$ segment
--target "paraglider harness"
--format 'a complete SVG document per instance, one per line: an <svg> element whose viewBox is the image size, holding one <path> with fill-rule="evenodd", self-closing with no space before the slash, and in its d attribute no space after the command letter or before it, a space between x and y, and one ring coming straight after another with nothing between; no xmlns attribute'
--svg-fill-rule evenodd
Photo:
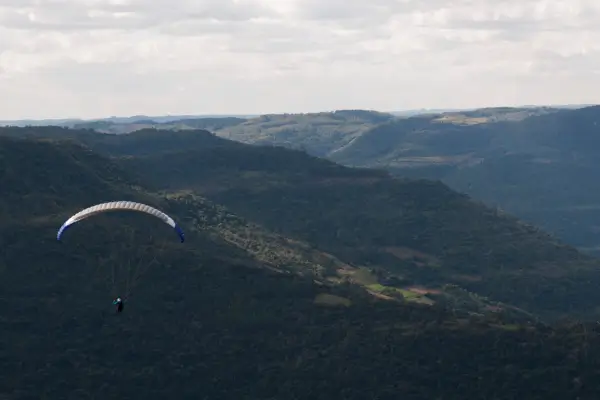
<svg viewBox="0 0 600 400"><path fill-rule="evenodd" d="M113 301L113 305L117 306L116 307L116 311L117 313L121 313L122 312L124 307L124 303L122 299L119 297Z"/></svg>

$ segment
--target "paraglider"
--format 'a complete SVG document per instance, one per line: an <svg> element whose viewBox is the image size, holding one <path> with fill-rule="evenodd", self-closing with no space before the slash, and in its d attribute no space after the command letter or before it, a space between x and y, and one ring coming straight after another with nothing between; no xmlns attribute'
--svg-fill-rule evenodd
<svg viewBox="0 0 600 400"><path fill-rule="evenodd" d="M106 212L119 211L134 211L144 213L156 217L174 229L182 243L186 240L183 231L172 218L163 212L150 206L140 203L128 201L115 201L95 205L80 211L73 215L63 223L58 232L56 237L58 241L61 241L62 237L66 230L74 224L95 215ZM116 307L116 313L122 313L124 306L124 298L119 297L114 298L113 303ZM113 264L113 282L114 290L116 291L115 273L114 271L115 267ZM129 281L127 285L129 288Z"/></svg>
<svg viewBox="0 0 600 400"><path fill-rule="evenodd" d="M123 311L124 305L123 300L119 297L118 297L113 301L113 305L117 306L116 307L116 311L117 313L121 313Z"/></svg>
<svg viewBox="0 0 600 400"><path fill-rule="evenodd" d="M174 229L178 235L182 243L185 241L185 236L181 228L177 225L173 219L166 214L150 206L140 203L128 201L117 201L113 202L103 203L85 209L71 216L60 228L57 234L57 240L60 241L63 234L67 228L80 221L100 213L112 211L119 211L124 210L142 212L151 215L160 219Z"/></svg>

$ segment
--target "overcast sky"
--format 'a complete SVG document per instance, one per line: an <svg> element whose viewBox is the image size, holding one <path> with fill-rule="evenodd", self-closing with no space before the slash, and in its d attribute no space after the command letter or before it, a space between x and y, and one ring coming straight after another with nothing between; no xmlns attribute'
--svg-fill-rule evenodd
<svg viewBox="0 0 600 400"><path fill-rule="evenodd" d="M34 118L182 114L254 114L276 112L304 112L356 108L386 111L419 108L451 108L498 105L533 104L600 103L600 0L163 0L0 0L0 119Z"/></svg>

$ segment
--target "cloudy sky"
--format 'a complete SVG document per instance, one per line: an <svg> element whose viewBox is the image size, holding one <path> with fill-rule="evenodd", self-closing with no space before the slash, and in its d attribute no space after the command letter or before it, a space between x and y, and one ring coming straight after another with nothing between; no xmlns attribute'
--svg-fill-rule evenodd
<svg viewBox="0 0 600 400"><path fill-rule="evenodd" d="M304 112L356 108L386 111L419 108L443 108L527 104L600 103L600 0L0 0L0 119L177 114L251 114L277 112Z"/></svg>

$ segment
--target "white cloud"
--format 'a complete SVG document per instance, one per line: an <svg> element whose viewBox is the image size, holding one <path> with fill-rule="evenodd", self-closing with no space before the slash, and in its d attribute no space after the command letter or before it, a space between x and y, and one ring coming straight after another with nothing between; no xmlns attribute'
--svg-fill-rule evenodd
<svg viewBox="0 0 600 400"><path fill-rule="evenodd" d="M182 113L249 113L310 111L349 108L369 108L385 110L425 107L455 107L517 104L600 103L600 4L599 0L165 0L0 0L0 118L47 117Z"/></svg>

